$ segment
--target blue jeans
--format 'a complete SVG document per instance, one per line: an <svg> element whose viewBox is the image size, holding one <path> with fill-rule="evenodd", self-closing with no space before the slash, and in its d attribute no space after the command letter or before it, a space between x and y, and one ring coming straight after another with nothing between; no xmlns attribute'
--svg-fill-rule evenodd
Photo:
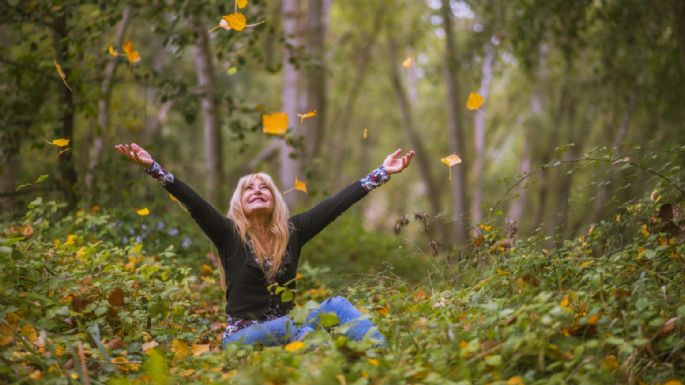
<svg viewBox="0 0 685 385"><path fill-rule="evenodd" d="M271 346L282 345L294 341L300 340L308 333L314 330L319 322L319 314L326 313L334 313L339 321L338 325L351 324L343 334L353 340L362 340L366 335L374 340L376 346L385 347L385 338L376 328L371 321L366 318L345 298L338 296L326 300L317 308L313 310L307 315L306 322L297 326L289 316L285 316L269 321L247 327L223 339L222 348L230 343L237 342L248 344L260 344L264 346Z"/></svg>

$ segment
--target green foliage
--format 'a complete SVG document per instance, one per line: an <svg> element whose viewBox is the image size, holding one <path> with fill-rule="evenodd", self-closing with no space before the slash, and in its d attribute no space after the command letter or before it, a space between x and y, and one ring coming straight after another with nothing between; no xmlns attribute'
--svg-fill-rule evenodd
<svg viewBox="0 0 685 385"><path fill-rule="evenodd" d="M663 212L667 194L661 188L645 198L625 205L613 219L600 222L582 235L552 247L537 237L502 244L503 230L483 224L483 239L466 259L455 265L439 265L430 279L413 285L387 268L347 286L341 291L369 317L388 338L388 350L373 348L368 341L350 341L341 333L346 329L333 314L322 316L322 328L307 336L302 347L257 349L233 344L221 353L220 336L223 329L222 294L216 272L198 268L197 274L183 264L172 248L156 252L148 252L147 241L122 245L120 239L128 228L112 226L109 214L101 212L80 212L56 220L62 205L35 199L22 219L3 228L0 243L0 304L0 381L19 384L37 378L48 384L62 384L83 377L78 345L84 345L83 360L92 383L131 384L205 383L358 384L457 384L503 383L519 375L525 384L628 383L631 379L657 384L685 376L685 289L681 282L685 267L684 237L670 225L681 220L682 208L676 201L670 217ZM301 320L317 303L332 295L333 270L304 263L299 272L294 320ZM385 237L349 230L379 249ZM332 234L345 241L347 226L335 226ZM368 251L361 241L357 246L378 256L381 250Z"/></svg>

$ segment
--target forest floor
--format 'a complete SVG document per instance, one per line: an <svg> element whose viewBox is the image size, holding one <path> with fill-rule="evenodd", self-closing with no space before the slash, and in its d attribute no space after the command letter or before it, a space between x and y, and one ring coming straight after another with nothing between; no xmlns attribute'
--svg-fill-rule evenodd
<svg viewBox="0 0 685 385"><path fill-rule="evenodd" d="M497 226L481 225L482 234L467 251L440 262L420 283L411 283L385 270L338 291L358 306L388 338L387 350L372 348L369 342L351 342L341 335L341 325L313 332L301 342L264 349L234 345L222 352L220 341L223 326L223 295L216 270L208 264L196 270L185 266L172 248L148 254L145 242L121 244L121 235L108 214L98 210L82 211L55 220L60 205L36 199L22 219L2 226L0 241L0 383L91 384L329 384L333 385L394 384L652 384L682 385L685 374L685 245L681 232L673 231L673 216L664 215L665 205L653 196L625 207L612 220L598 223L582 236L553 245L541 235L507 244ZM294 315L297 320L312 306L332 295L331 271L304 264L300 270Z"/></svg>

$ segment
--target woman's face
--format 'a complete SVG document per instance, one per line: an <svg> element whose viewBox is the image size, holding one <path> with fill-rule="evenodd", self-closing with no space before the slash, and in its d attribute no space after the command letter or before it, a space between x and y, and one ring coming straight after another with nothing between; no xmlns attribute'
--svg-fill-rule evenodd
<svg viewBox="0 0 685 385"><path fill-rule="evenodd" d="M273 212L274 206L274 202L273 195L268 185L264 181L257 177L248 182L244 187L241 198L241 202L244 213L246 217L269 215Z"/></svg>

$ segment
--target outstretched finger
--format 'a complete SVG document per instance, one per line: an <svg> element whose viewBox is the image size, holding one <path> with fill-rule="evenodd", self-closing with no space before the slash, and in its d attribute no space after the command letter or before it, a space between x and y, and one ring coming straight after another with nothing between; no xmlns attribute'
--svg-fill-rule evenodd
<svg viewBox="0 0 685 385"><path fill-rule="evenodd" d="M388 156L388 158L395 159L397 159L401 154L402 150L403 149L399 148L396 150Z"/></svg>

